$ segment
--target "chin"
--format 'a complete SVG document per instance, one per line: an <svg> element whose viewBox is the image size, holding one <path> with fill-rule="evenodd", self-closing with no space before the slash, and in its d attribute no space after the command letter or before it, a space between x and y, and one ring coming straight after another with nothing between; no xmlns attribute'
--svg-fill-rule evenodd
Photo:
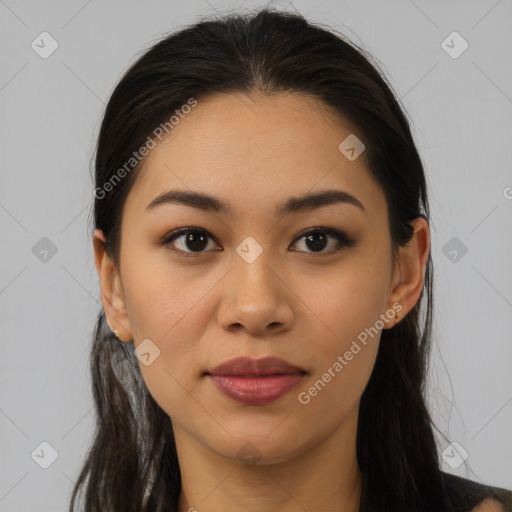
<svg viewBox="0 0 512 512"><path fill-rule="evenodd" d="M212 449L221 455L232 460L248 466L256 466L277 464L289 461L308 449L309 444L314 445L314 442L308 443L287 434L279 436L274 432L266 436L261 434L261 431L257 432L247 429L243 436L233 436L233 438L226 439L221 445L211 446Z"/></svg>

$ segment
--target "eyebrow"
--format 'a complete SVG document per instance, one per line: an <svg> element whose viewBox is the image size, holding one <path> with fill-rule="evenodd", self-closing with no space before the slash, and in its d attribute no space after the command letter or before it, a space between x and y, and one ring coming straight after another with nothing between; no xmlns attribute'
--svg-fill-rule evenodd
<svg viewBox="0 0 512 512"><path fill-rule="evenodd" d="M295 213L314 210L328 205L339 204L349 204L357 207L366 214L366 210L361 202L354 196L345 191L334 189L330 189L315 193L307 193L299 197L291 197L283 203L276 206L275 213L277 217L283 217L291 213ZM231 204L208 194L193 191L179 190L171 190L163 193L158 196L146 206L145 211L150 211L161 205L170 204L180 204L206 211L212 211L228 215L233 217L233 209Z"/></svg>

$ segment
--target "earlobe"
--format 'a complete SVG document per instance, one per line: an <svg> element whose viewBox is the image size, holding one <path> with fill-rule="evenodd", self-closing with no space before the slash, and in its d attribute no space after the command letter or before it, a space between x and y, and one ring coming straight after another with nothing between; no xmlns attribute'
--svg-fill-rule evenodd
<svg viewBox="0 0 512 512"><path fill-rule="evenodd" d="M126 310L123 291L119 274L113 261L105 250L105 236L101 230L95 229L93 236L93 240L95 255L95 263L100 283L102 304L108 324L113 333L122 341L131 341L133 338Z"/></svg>

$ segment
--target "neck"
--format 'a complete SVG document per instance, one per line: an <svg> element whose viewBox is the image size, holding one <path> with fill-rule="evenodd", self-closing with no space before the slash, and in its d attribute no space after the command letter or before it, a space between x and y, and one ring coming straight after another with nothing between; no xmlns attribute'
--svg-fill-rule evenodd
<svg viewBox="0 0 512 512"><path fill-rule="evenodd" d="M218 512L224 510L243 510L247 512L303 512L307 510L321 510L325 512L359 512L361 497L361 476L357 462L356 451L357 418L358 414L357 407L337 430L317 444L301 451L298 455L281 457L281 462L246 465L237 460L222 456L200 443L177 425L173 424L181 472L182 486L178 507L178 512Z"/></svg>

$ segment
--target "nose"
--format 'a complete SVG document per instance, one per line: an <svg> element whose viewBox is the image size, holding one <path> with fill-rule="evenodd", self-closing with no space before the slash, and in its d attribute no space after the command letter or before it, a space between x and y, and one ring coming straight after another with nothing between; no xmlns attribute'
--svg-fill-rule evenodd
<svg viewBox="0 0 512 512"><path fill-rule="evenodd" d="M263 253L254 261L250 263L237 256L234 258L233 267L226 277L222 291L223 296L218 313L218 324L224 329L231 332L239 331L244 329L253 337L275 335L291 328L294 316L291 302L293 294L283 272L279 272L267 257Z"/></svg>

